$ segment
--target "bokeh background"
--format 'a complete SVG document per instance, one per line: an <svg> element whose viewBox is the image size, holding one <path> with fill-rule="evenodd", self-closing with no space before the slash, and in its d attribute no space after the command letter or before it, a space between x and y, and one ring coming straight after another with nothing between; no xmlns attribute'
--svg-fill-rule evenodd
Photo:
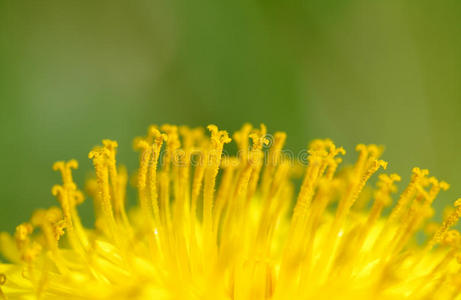
<svg viewBox="0 0 461 300"><path fill-rule="evenodd" d="M75 158L81 162L76 176L81 185L91 168L87 152L104 137L120 141L119 160L134 170L138 156L131 149L132 138L145 132L147 124L168 122L195 126L214 123L233 132L244 122L266 123L270 130L285 130L289 135L287 146L294 151L302 150L312 138L329 137L347 149L350 160L355 159L354 145L361 142L387 145L384 159L390 161L390 169L408 179L412 166L429 168L432 174L453 184L451 189L440 196L435 204L440 215L441 208L461 196L461 1L345 0L217 0L50 1L0 0L0 229L12 231L17 223L26 220L35 208L57 204L50 192L51 186L59 181L59 176L50 169L55 160ZM82 210L85 215L90 214L91 204L85 203Z"/></svg>

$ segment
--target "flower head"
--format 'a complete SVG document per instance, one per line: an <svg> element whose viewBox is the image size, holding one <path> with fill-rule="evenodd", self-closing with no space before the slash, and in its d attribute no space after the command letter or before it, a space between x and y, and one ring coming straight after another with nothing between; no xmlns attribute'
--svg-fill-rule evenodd
<svg viewBox="0 0 461 300"><path fill-rule="evenodd" d="M461 199L440 225L428 221L433 213L431 206L439 192L448 188L448 184L429 176L428 171L414 167L410 182L392 206L399 175L380 173L374 189L366 183L377 172L386 169L387 163L380 159L382 148L375 145L357 145L358 157L356 164L337 170L345 151L328 140L314 140L307 151L307 166L302 166L289 152L282 150L287 135L281 131L269 136L263 124L259 129L247 124L232 136L239 149L237 156L224 155L224 146L232 140L226 131L219 130L215 125L208 126L209 138L203 130L167 125L150 127L146 136L135 139L134 148L139 151L139 167L134 181L138 192L138 205L127 210L125 205L128 176L125 168L116 165L116 141L105 140L88 154L95 168L95 177L86 183L86 193L93 198L96 220L94 229L84 228L76 208L86 198L72 178L72 170L79 166L75 160L56 162L52 168L62 174L62 184L53 186L52 191L60 206L36 211L29 221L17 226L14 236L5 233L0 234L0 250L9 263L0 264L0 299L332 299L455 299L461 290L460 260L461 234L452 228L461 215ZM416 233L425 228L430 237L423 246L416 242ZM300 175L300 169L304 173L300 188L294 186L293 178ZM390 213L382 213L388 206Z"/></svg>

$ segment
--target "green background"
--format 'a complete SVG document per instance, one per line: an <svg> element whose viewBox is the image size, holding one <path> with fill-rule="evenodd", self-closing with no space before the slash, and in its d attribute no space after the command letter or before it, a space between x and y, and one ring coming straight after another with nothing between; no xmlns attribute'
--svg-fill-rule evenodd
<svg viewBox="0 0 461 300"><path fill-rule="evenodd" d="M386 144L385 159L390 162L390 169L408 179L412 166L429 168L432 174L451 183L452 188L440 196L435 204L439 211L461 195L460 115L461 105L461 1L406 1L400 0L364 1L226 0L46 1L0 0L0 229L12 231L17 223L26 220L35 208L57 204L50 192L51 186L61 179L50 167L55 160L75 158L82 164L76 175L81 187L91 166L86 153L103 138L117 139L120 145L119 160L134 170L137 158L131 147L132 138L145 132L147 124L168 122L195 126L214 123L233 132L244 122L266 123L271 131L282 130L288 132L287 147L295 151L303 149L312 138L329 137L347 149L350 161L355 158L354 145L360 142ZM88 201L81 209L88 216L92 205Z"/></svg>

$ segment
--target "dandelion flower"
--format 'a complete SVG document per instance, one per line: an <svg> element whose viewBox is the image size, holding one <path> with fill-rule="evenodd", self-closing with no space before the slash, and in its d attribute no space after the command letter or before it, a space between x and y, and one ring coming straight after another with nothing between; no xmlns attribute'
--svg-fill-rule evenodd
<svg viewBox="0 0 461 300"><path fill-rule="evenodd" d="M409 183L398 197L396 184L400 179L399 175L382 173L388 164L380 159L382 149L375 145L357 145L358 159L353 166L338 167L346 151L329 140L314 140L309 147L305 166L283 149L286 133L267 134L264 124L257 129L247 124L232 136L239 150L236 156L224 155L224 145L232 141L227 133L210 124L207 135L204 130L168 125L150 127L146 136L135 139L134 146L139 152L139 167L133 181L137 189L138 205L129 209L125 207L128 176L125 168L116 165L116 141L105 140L88 154L95 168L95 176L86 183L85 193L94 200L95 226L91 229L83 226L76 209L86 197L73 180L72 171L79 166L75 160L56 162L52 168L62 174L62 183L53 187L52 192L60 206L35 211L30 220L18 226L14 235L0 234L0 251L7 261L0 265L0 299L305 299L460 299L461 283L460 267L461 235L453 227L461 215L461 200L457 200L440 225L430 221L433 211L431 206L439 192L448 188L448 184L429 176L427 170L414 168ZM424 230L428 235L426 243L419 243L416 234ZM377 184L366 183L375 174ZM296 177L304 178L298 186L294 184Z"/></svg>

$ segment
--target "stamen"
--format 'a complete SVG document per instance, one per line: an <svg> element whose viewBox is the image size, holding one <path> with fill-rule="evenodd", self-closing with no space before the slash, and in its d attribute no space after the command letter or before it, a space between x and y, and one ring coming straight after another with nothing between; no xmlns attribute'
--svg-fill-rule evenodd
<svg viewBox="0 0 461 300"><path fill-rule="evenodd" d="M211 232L212 228L212 217L214 194L216 179L221 161L221 157L223 149L224 144L229 143L231 140L228 135L226 131L219 131L216 125L209 125L208 129L211 133L211 147L208 156L206 169L204 177L204 188L203 211L203 216L204 232Z"/></svg>
<svg viewBox="0 0 461 300"><path fill-rule="evenodd" d="M239 155L238 155L242 162L246 162L248 159L248 153L250 149L249 144L249 137L250 133L252 130L252 125L251 125L247 123L243 125L241 129L233 134L233 138L237 145L239 150Z"/></svg>
<svg viewBox="0 0 461 300"><path fill-rule="evenodd" d="M408 204L410 202L415 191L419 185L425 178L429 174L428 170L424 169L422 170L416 167L412 169L413 174L411 180L407 187L401 195L396 205L393 209L388 219L388 223L393 222L400 218Z"/></svg>
<svg viewBox="0 0 461 300"><path fill-rule="evenodd" d="M116 238L116 224L112 207L110 191L108 163L108 155L110 154L106 148L96 147L88 155L89 159L92 159L95 170L98 183L99 193L101 194L101 198L102 202L101 205L103 217L107 232L112 238Z"/></svg>
<svg viewBox="0 0 461 300"><path fill-rule="evenodd" d="M170 171L173 167L174 171L172 172L175 173L177 165L176 156L176 152L180 145L178 134L178 130L177 126L166 124L160 128L165 132L167 139L165 139L166 143L166 149L165 154L163 157L162 166L162 170L160 174L159 182L160 186L160 203L162 208L161 211L162 222L164 223L169 233L172 227L170 204ZM177 180L173 181L177 183Z"/></svg>
<svg viewBox="0 0 461 300"><path fill-rule="evenodd" d="M106 139L102 141L104 149L107 154L107 164L109 172L109 179L111 187L111 197L114 209L114 213L116 218L125 222L127 222L126 214L124 210L124 205L123 192L121 191L120 180L123 180L123 175L120 177L117 170L116 159L116 153L118 145L116 141Z"/></svg>
<svg viewBox="0 0 461 300"><path fill-rule="evenodd" d="M435 198L440 191L448 189L449 185L445 182L439 182L436 178L432 177L427 182L432 185L430 191L426 192L421 186L416 187L420 194L416 199L407 215L403 220L403 225L399 227L393 239L395 245L394 252L400 251L407 243L410 238L420 227L423 223L424 220L432 216L434 212L431 206Z"/></svg>
<svg viewBox="0 0 461 300"><path fill-rule="evenodd" d="M35 226L40 227L44 235L46 242L47 246L52 252L56 252L58 248L58 242L60 238L64 233L63 228L65 227L65 223L63 222L61 210L55 207L47 210L39 210L35 211L31 219L31 223Z"/></svg>
<svg viewBox="0 0 461 300"><path fill-rule="evenodd" d="M134 146L135 150L140 150L139 167L137 177L137 184L140 206L145 218L147 222L152 219L151 212L149 202L146 193L146 187L147 175L149 164L150 157L152 156L152 146L151 148L146 140L147 139L139 138L134 141Z"/></svg>
<svg viewBox="0 0 461 300"><path fill-rule="evenodd" d="M154 216L157 223L160 222L160 213L158 200L157 183L157 167L160 155L160 152L164 141L167 140L167 136L165 134L161 134L159 131L152 127L151 131L151 135L153 139L152 150L152 156L150 164L149 179L149 184L150 204L153 208Z"/></svg>
<svg viewBox="0 0 461 300"><path fill-rule="evenodd" d="M56 196L61 206L65 224L65 226L69 232L69 236L70 242L75 249L79 249L78 252L88 248L89 245L88 238L85 232L76 208L76 206L83 203L84 197L82 192L78 190L72 176L72 169L78 169L78 162L75 160L71 160L67 162L59 161L53 164L53 170L62 172L61 173L63 185L56 185L52 187L52 194Z"/></svg>
<svg viewBox="0 0 461 300"><path fill-rule="evenodd" d="M442 224L428 244L427 249L430 249L435 245L441 241L444 235L449 229L455 225L461 216L461 198L460 198L455 201L454 205L456 209L444 220Z"/></svg>
<svg viewBox="0 0 461 300"><path fill-rule="evenodd" d="M267 132L265 125L262 123L259 130L254 130L250 135L252 142L252 148L250 154L249 161L252 167L252 173L249 181L249 185L247 195L247 203L249 203L253 196L256 190L264 157L264 154L262 150L263 146L268 145L270 141L266 138Z"/></svg>
<svg viewBox="0 0 461 300"><path fill-rule="evenodd" d="M30 236L33 231L33 226L29 223L22 223L16 227L15 236L17 248L21 255L21 259L26 262L30 263L35 260L35 259L39 254L41 250L41 246L35 242L31 241Z"/></svg>

